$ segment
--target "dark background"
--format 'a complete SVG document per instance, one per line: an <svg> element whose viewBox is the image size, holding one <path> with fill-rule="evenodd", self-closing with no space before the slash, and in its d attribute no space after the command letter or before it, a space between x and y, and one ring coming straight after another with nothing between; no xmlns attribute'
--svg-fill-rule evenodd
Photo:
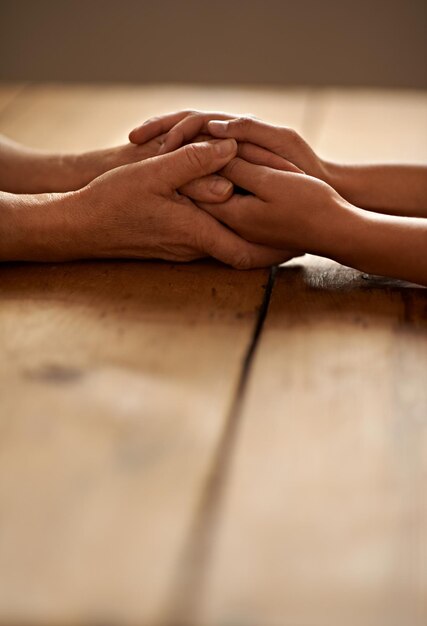
<svg viewBox="0 0 427 626"><path fill-rule="evenodd" d="M0 0L0 79L13 80L232 83L262 83L292 85L342 85L427 88L427 0L320 1L238 0Z"/></svg>

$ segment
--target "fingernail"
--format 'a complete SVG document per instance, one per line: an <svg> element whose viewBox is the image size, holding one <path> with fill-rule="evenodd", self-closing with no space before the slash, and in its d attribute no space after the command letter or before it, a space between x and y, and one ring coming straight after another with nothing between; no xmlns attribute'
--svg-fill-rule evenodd
<svg viewBox="0 0 427 626"><path fill-rule="evenodd" d="M228 121L223 121L213 120L208 123L208 126L209 130L218 134L225 134L228 128Z"/></svg>
<svg viewBox="0 0 427 626"><path fill-rule="evenodd" d="M221 141L215 144L215 150L219 156L225 157L226 156L230 154L235 152L236 148L236 143L234 139L226 139L228 140Z"/></svg>
<svg viewBox="0 0 427 626"><path fill-rule="evenodd" d="M218 178L211 183L210 187L209 187L211 192L217 195L224 195L229 191L231 186L231 182L222 178Z"/></svg>

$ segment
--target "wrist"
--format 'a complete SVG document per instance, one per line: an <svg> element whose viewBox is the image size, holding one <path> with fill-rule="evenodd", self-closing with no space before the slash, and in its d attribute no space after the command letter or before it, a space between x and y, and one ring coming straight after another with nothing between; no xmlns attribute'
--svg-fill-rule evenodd
<svg viewBox="0 0 427 626"><path fill-rule="evenodd" d="M62 192L75 191L84 187L90 182L108 169L108 165L103 158L97 158L97 153L93 152L85 152L76 154L68 154L56 156L55 166L52 170L52 188L50 191Z"/></svg>
<svg viewBox="0 0 427 626"><path fill-rule="evenodd" d="M324 229L323 238L319 236L320 248L315 253L329 258L343 265L354 268L363 272L373 272L373 261L376 257L377 247L373 230L373 214L358 207L348 202L337 194L333 201L333 209L328 212L328 216L323 218L326 225Z"/></svg>
<svg viewBox="0 0 427 626"><path fill-rule="evenodd" d="M34 153L31 159L25 179L22 184L22 188L16 189L17 193L35 194L56 193L71 191L82 187L82 172L81 155L63 154L56 154Z"/></svg>
<svg viewBox="0 0 427 626"><path fill-rule="evenodd" d="M106 172L123 165L147 158L140 149L138 150L139 146L134 146L131 144L127 145L87 152L74 155L67 155L63 157L65 170L71 174L69 180L74 185L67 188L70 190L77 190L81 189Z"/></svg>
<svg viewBox="0 0 427 626"><path fill-rule="evenodd" d="M107 154L92 152L87 153L71 154L38 154L34 156L31 171L31 180L26 182L26 191L33 194L56 193L71 192L82 188L115 164L111 164Z"/></svg>
<svg viewBox="0 0 427 626"><path fill-rule="evenodd" d="M75 194L71 193L52 193L29 195L1 194L0 233L0 260L50 262L68 260L82 256L83 248L82 233L85 233L82 217L78 211Z"/></svg>
<svg viewBox="0 0 427 626"><path fill-rule="evenodd" d="M366 175L366 167L355 165L346 165L329 162L325 162L325 169L327 177L327 182L346 200L353 205L369 210L378 208L375 201L376 194L372 183Z"/></svg>
<svg viewBox="0 0 427 626"><path fill-rule="evenodd" d="M348 202L330 187L326 192L323 202L309 216L310 224L306 224L304 228L309 235L310 248L306 250L313 254L330 258L340 263L347 264L354 254L354 237L363 227L363 211Z"/></svg>
<svg viewBox="0 0 427 626"><path fill-rule="evenodd" d="M106 172L123 165L146 159L155 155L157 151L157 145L137 146L129 143L122 146L75 154L51 155L43 155L43 166L33 193L74 191L82 189L92 181Z"/></svg>
<svg viewBox="0 0 427 626"><path fill-rule="evenodd" d="M349 187L351 187L351 170L349 166L328 161L322 161L322 168L324 172L324 180L340 194L344 198L348 200L348 195Z"/></svg>

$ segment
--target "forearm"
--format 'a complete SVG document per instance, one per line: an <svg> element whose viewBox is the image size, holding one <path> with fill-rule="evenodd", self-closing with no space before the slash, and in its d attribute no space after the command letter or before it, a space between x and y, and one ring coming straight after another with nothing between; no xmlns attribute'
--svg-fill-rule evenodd
<svg viewBox="0 0 427 626"><path fill-rule="evenodd" d="M48 153L28 148L4 137L0 137L0 189L12 193L40 193L54 191L67 191L78 187L81 179L76 156Z"/></svg>
<svg viewBox="0 0 427 626"><path fill-rule="evenodd" d="M36 194L52 192L65 192L80 189L94 179L110 169L135 160L141 150L134 146L123 146L96 151L76 154L49 153L28 148L0 135L0 190L17 194Z"/></svg>
<svg viewBox="0 0 427 626"><path fill-rule="evenodd" d="M342 263L367 273L399 278L427 286L427 219L386 215L365 211L347 204L336 209L334 218L329 221L326 235L319 239L322 248L316 252Z"/></svg>
<svg viewBox="0 0 427 626"><path fill-rule="evenodd" d="M141 161L156 155L162 140L161 136L152 141L140 146L129 144L94 151L75 154L52 154L27 148L4 137L0 136L0 190L17 194L35 194L51 192L65 192L81 189L97 177L110 170L120 166Z"/></svg>
<svg viewBox="0 0 427 626"><path fill-rule="evenodd" d="M83 207L80 208L73 193L42 194L32 195L19 195L0 192L0 261L59 261L84 256L84 251L89 247L84 243L87 236L87 230L84 226L85 214Z"/></svg>
<svg viewBox="0 0 427 626"><path fill-rule="evenodd" d="M354 205L370 211L392 215L415 217L427 217L427 167L419 165L339 165L327 162L328 181L338 192L344 198Z"/></svg>

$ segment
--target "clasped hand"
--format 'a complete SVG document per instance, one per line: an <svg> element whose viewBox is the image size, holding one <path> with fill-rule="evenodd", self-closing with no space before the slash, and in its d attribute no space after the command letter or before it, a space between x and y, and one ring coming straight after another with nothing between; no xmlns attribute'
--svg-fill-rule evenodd
<svg viewBox="0 0 427 626"><path fill-rule="evenodd" d="M367 273L395 277L427 285L427 172L425 166L395 164L356 166L336 164L322 160L298 134L290 128L273 126L252 118L236 118L227 114L184 111L152 119L129 133L130 142L142 144L162 135L159 154L166 155L201 136L237 140L236 154L225 164L220 172L230 183L247 191L249 195L234 194L217 202L197 200L196 205L247 242L283 252L282 261L302 251L324 256ZM252 257L247 257L243 267L253 267Z"/></svg>
<svg viewBox="0 0 427 626"><path fill-rule="evenodd" d="M238 142L236 156L223 167L220 174L238 188L244 189L249 195L236 193L221 202L198 201L197 205L248 241L280 250L288 250L289 256L301 250L322 253L323 248L319 223L331 216L331 209L345 205L346 201L329 184L328 167L293 129L276 127L251 118L233 118L222 113L208 113L185 111L151 119L131 132L129 136L132 142L142 144L161 134L163 138L158 154L167 154L196 139L207 134L216 138L233 138Z"/></svg>
<svg viewBox="0 0 427 626"><path fill-rule="evenodd" d="M379 274L427 284L427 171L423 165L339 165L322 160L298 134L290 128L273 126L251 118L236 118L226 114L185 111L151 119L130 133L131 143L115 148L77 155L52 155L28 149L4 138L0 139L0 260L54 261L87 258L157 258L175 261L186 261L211 256L236 268L245 269L275 265L307 252L324 256L367 273Z"/></svg>

